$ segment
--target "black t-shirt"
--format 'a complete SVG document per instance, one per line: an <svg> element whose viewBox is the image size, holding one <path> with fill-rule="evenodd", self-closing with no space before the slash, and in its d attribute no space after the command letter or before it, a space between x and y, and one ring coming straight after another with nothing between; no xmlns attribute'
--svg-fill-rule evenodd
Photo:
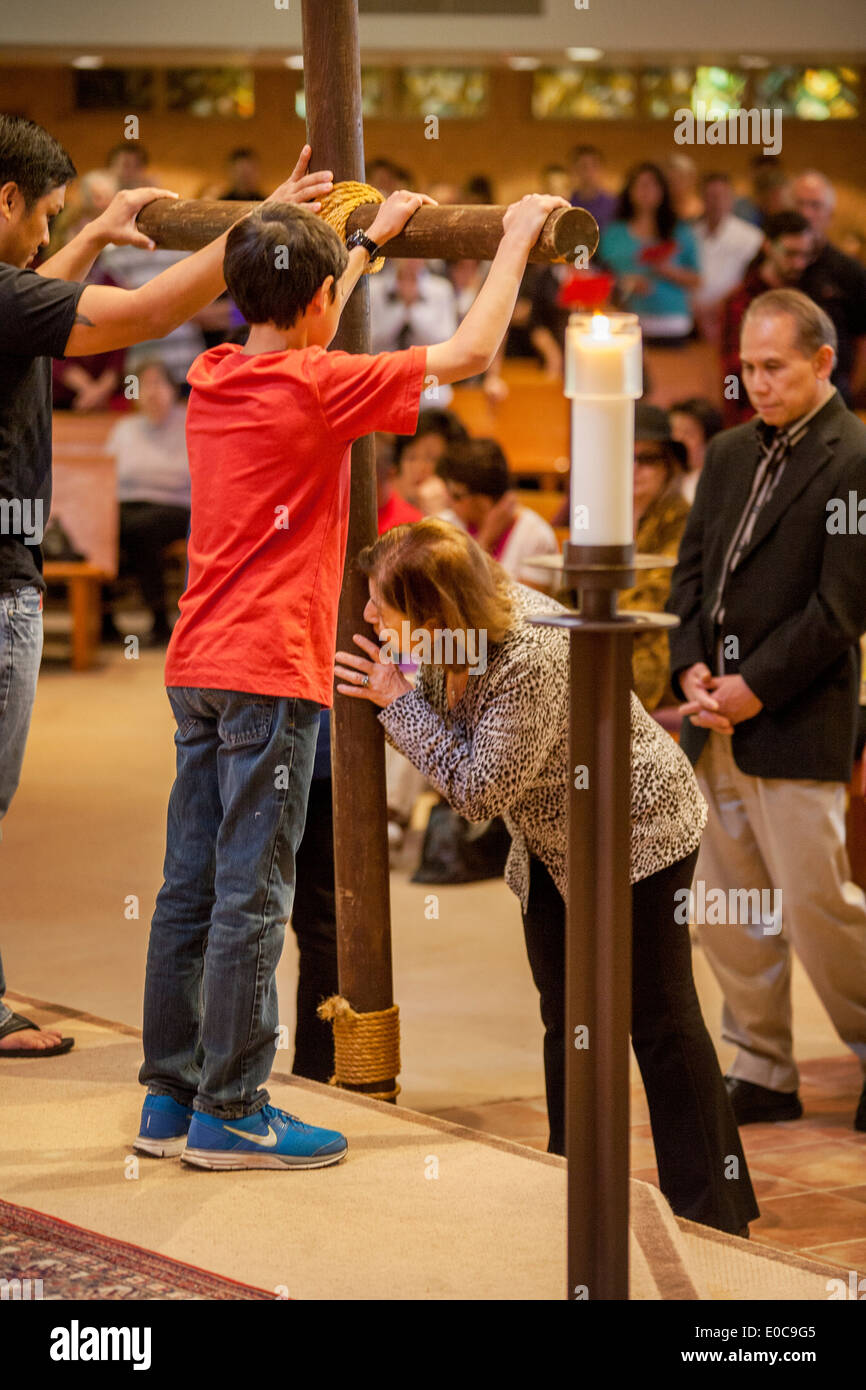
<svg viewBox="0 0 866 1390"><path fill-rule="evenodd" d="M809 265L798 283L798 288L805 293L827 313L836 328L838 340L837 365L831 379L850 406L850 381L854 358L856 338L866 333L866 268L831 244L825 243L815 260Z"/></svg>
<svg viewBox="0 0 866 1390"><path fill-rule="evenodd" d="M0 263L0 591L32 584L44 589L40 540L48 519L51 497L52 419L52 357L62 357L74 320L77 303L86 285L48 278L31 271Z"/></svg>

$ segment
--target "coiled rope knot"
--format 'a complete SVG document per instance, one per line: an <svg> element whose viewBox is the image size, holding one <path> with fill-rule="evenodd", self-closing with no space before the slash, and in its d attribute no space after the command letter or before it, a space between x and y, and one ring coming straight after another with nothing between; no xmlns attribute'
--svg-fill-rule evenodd
<svg viewBox="0 0 866 1390"><path fill-rule="evenodd" d="M354 1086L384 1085L385 1081L398 1076L400 1069L399 1007L395 1004L384 1010L365 1013L357 1013L344 997L335 994L319 1005L317 1011L320 1018L332 1021L335 1047L335 1072L329 1084ZM394 1099L399 1092L399 1084L392 1090L363 1091L367 1095L383 1100Z"/></svg>
<svg viewBox="0 0 866 1390"><path fill-rule="evenodd" d="M342 240L346 242L346 229L349 218L356 208L365 204L385 202L384 197L380 191L369 185L355 181L346 181L335 184L332 192L321 199L321 207L319 215L336 231ZM385 257L379 257L365 268L364 274L378 273L385 266Z"/></svg>

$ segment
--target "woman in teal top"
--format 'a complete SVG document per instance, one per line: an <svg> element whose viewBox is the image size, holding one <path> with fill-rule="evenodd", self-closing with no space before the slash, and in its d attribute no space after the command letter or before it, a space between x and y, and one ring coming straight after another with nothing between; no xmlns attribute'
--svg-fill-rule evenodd
<svg viewBox="0 0 866 1390"><path fill-rule="evenodd" d="M616 219L602 233L598 257L616 274L623 308L638 315L645 338L651 344L679 344L690 334L694 326L689 293L700 284L698 252L693 232L688 224L677 221L667 183L661 170L653 163L641 163L630 172L621 195Z"/></svg>

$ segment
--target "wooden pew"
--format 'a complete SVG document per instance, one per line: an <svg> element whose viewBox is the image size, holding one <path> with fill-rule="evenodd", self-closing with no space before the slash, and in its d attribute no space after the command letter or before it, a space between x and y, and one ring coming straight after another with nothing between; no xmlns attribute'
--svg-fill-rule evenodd
<svg viewBox="0 0 866 1390"><path fill-rule="evenodd" d="M71 623L71 663L74 670L86 670L94 664L100 639L101 617L101 585L117 575L119 518L114 460L103 449L106 438L118 415L109 412L96 415L77 415L72 412L54 413L53 449L53 480L51 518L59 521L75 549L86 558L80 561L44 561L45 582L66 586Z"/></svg>
<svg viewBox="0 0 866 1390"><path fill-rule="evenodd" d="M694 341L677 348L661 348L645 347L644 354L648 402L669 409L674 402L694 397L704 397L719 408L722 403L724 385L719 354L714 345L701 341Z"/></svg>
<svg viewBox="0 0 866 1390"><path fill-rule="evenodd" d="M481 387L459 387L455 390L451 407L474 437L493 437L499 442L507 456L511 470L517 476L534 476L542 480L543 486L552 490L569 470L569 403L563 394L562 383L547 376L539 366L519 359L505 363L501 374L509 392L503 401L493 402Z"/></svg>

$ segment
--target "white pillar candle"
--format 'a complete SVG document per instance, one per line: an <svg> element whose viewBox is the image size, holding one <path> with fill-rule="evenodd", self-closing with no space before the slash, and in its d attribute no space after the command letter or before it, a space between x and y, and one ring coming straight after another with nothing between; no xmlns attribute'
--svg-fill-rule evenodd
<svg viewBox="0 0 866 1390"><path fill-rule="evenodd" d="M636 314L573 314L566 331L565 394L572 399L571 466L571 516L570 535L571 543L598 546L626 546L633 542L633 482L634 402L642 393L641 334Z"/></svg>

